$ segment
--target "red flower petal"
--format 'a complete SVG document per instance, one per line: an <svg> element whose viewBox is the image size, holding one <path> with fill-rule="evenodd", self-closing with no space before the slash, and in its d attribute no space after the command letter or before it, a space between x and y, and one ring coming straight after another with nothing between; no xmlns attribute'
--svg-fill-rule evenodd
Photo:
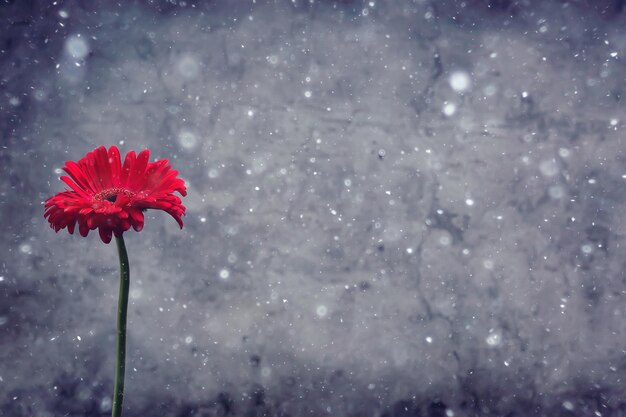
<svg viewBox="0 0 626 417"><path fill-rule="evenodd" d="M174 192L186 196L186 186L166 159L149 163L149 150L143 150L137 156L133 150L127 154L122 165L120 152L117 147L111 146L108 150L102 146L87 154L77 162L67 161L63 169L68 175L60 178L70 188L47 199L44 205L44 216L56 232L66 227L72 235L77 224L81 236L87 236L90 230L98 229L100 237L104 243L110 243L113 234L118 237L131 228L140 232L144 225L143 209L157 209L165 211L173 217L182 229L182 218L186 210Z"/></svg>
<svg viewBox="0 0 626 417"><path fill-rule="evenodd" d="M112 235L112 229L107 228L103 227L100 227L99 230L99 234L103 242L107 244L111 241Z"/></svg>
<svg viewBox="0 0 626 417"><path fill-rule="evenodd" d="M124 186L127 184L131 169L136 159L135 151L130 151L125 157L120 180L120 186Z"/></svg>
<svg viewBox="0 0 626 417"><path fill-rule="evenodd" d="M111 169L111 176L112 182L115 187L119 186L120 177L122 168L121 163L121 157L118 148L115 146L111 146L108 153L109 161Z"/></svg>

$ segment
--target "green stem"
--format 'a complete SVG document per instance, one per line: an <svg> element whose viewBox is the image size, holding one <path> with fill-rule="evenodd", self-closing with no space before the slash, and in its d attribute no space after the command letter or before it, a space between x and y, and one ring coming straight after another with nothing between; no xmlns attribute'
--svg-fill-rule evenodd
<svg viewBox="0 0 626 417"><path fill-rule="evenodd" d="M120 270L120 283L118 303L117 326L116 368L115 372L114 391L111 417L121 417L124 392L125 364L126 350L126 334L127 312L128 301L130 281L130 271L127 253L123 237L115 237L119 256Z"/></svg>

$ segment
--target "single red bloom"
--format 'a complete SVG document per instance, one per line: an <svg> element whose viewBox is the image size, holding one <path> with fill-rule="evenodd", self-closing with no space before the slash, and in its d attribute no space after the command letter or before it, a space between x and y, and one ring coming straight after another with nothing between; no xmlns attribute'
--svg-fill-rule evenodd
<svg viewBox="0 0 626 417"><path fill-rule="evenodd" d="M178 172L172 169L167 159L149 163L149 150L143 150L137 156L133 150L127 154L122 165L119 149L112 145L108 150L102 146L88 153L77 162L67 161L63 169L69 176L60 177L70 188L51 197L46 200L44 216L56 232L66 227L72 235L78 222L80 235L86 237L90 230L98 229L103 243L110 243L113 234L119 237L132 226L137 231L142 231L144 223L143 211L147 209L160 209L168 213L183 227L182 217L186 210L179 197L172 193L176 192L186 196L186 187L183 180L177 177Z"/></svg>

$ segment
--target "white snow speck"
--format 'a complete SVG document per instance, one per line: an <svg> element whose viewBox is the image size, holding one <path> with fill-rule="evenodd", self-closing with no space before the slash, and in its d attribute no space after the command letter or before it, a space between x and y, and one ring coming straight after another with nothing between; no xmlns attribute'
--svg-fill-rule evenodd
<svg viewBox="0 0 626 417"><path fill-rule="evenodd" d="M491 85L487 85L483 90L483 94L484 92L485 96L490 97L496 94L497 90L498 92L497 86L490 84Z"/></svg>
<svg viewBox="0 0 626 417"><path fill-rule="evenodd" d="M452 103L445 103L442 110L442 111L446 117L447 115L448 117L454 115L456 112L456 105Z"/></svg>
<svg viewBox="0 0 626 417"><path fill-rule="evenodd" d="M500 345L502 341L501 338L502 340L500 333L492 331L491 329L490 333L485 340L488 345L492 347L495 347Z"/></svg>
<svg viewBox="0 0 626 417"><path fill-rule="evenodd" d="M179 133L178 137L178 141L181 146L186 149L192 149L196 146L198 141L196 135L188 130L184 130Z"/></svg>
<svg viewBox="0 0 626 417"><path fill-rule="evenodd" d="M590 244L585 244L581 246L581 251L583 254L588 255L592 253L593 251L593 246Z"/></svg>
<svg viewBox="0 0 626 417"><path fill-rule="evenodd" d="M562 186L555 185L550 187L549 186L548 193L552 199L561 199L564 195L565 193Z"/></svg>
<svg viewBox="0 0 626 417"><path fill-rule="evenodd" d="M112 399L107 396L105 397L103 397L100 402L100 411L105 412L107 412L111 410L112 406Z"/></svg>
<svg viewBox="0 0 626 417"><path fill-rule="evenodd" d="M86 40L79 35L72 35L66 40L65 45L65 52L71 57L77 60L82 60L88 55L89 51L89 46Z"/></svg>
<svg viewBox="0 0 626 417"><path fill-rule="evenodd" d="M554 158L551 159L542 161L539 166L540 171L543 175L547 177L551 177L557 175L559 171L557 162L556 162Z"/></svg>
<svg viewBox="0 0 626 417"><path fill-rule="evenodd" d="M465 92L470 88L471 84L471 79L468 73L464 71L455 71L450 75L449 79L449 83L453 90L459 93Z"/></svg>
<svg viewBox="0 0 626 417"><path fill-rule="evenodd" d="M178 61L177 66L178 73L185 79L195 79L199 75L200 71L200 65L197 59L193 56L189 55L185 55Z"/></svg>
<svg viewBox="0 0 626 417"><path fill-rule="evenodd" d="M326 316L328 312L328 310L326 306L324 305L320 305L316 308L316 312L317 316L321 318Z"/></svg>
<svg viewBox="0 0 626 417"><path fill-rule="evenodd" d="M221 269L219 273L219 277L224 280L228 279L230 275L230 273L228 269Z"/></svg>

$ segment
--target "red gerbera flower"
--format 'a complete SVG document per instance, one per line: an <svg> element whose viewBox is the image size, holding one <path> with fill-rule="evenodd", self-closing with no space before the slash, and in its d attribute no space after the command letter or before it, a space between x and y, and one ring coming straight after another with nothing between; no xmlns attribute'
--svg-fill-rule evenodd
<svg viewBox="0 0 626 417"><path fill-rule="evenodd" d="M137 231L141 231L144 224L143 212L147 209L160 209L168 213L183 227L182 217L185 213L185 208L181 203L181 199L172 193L177 192L185 197L186 188L183 180L177 177L178 172L172 169L167 159L149 163L149 150L143 150L137 156L133 150L127 154L122 165L119 149L112 145L108 150L102 146L82 157L78 162L67 161L63 169L69 176L60 177L70 188L47 199L45 203L45 216L53 229L57 232L66 227L72 235L78 222L80 234L84 237L88 235L89 231L98 228L103 243L110 243L113 234L119 237L132 226Z"/></svg>

